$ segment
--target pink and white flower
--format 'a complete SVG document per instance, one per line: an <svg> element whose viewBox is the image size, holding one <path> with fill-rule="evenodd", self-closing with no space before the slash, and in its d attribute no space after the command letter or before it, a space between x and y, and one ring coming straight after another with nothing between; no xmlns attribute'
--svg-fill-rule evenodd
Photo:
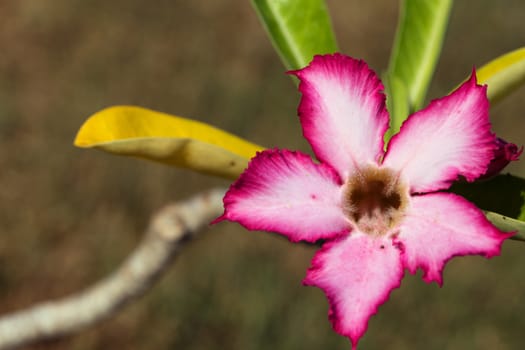
<svg viewBox="0 0 525 350"><path fill-rule="evenodd" d="M490 131L486 87L477 85L475 74L450 95L434 101L426 108L410 116L391 140L385 153L383 139L389 123L382 83L365 62L339 54L315 57L308 67L290 73L299 78L302 97L298 110L305 138L309 141L319 162L300 152L275 149L259 152L224 197L225 212L217 221L225 220L236 221L251 230L262 230L280 233L292 241L325 242L315 255L303 283L321 288L327 296L330 304L329 316L335 331L349 338L354 348L366 330L369 319L386 300L393 289L399 287L405 268L412 273L421 268L424 281L442 283L442 271L446 262L454 256L477 254L489 258L499 254L502 242L511 235L500 231L489 222L478 208L460 196L444 191L460 176L471 182L485 173L497 147L495 136Z"/></svg>

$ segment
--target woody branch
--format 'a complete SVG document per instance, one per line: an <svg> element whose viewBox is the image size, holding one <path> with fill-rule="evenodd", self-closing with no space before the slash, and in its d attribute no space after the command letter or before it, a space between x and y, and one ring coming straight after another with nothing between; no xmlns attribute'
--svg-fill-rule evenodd
<svg viewBox="0 0 525 350"><path fill-rule="evenodd" d="M82 291L60 299L43 302L22 310L0 317L0 350L11 349L43 340L58 337L79 331L113 315L149 290L160 277L180 251L184 244L221 212L224 189L215 189L195 196L185 201L168 205L160 210L152 219L142 241L115 272L98 282Z"/></svg>

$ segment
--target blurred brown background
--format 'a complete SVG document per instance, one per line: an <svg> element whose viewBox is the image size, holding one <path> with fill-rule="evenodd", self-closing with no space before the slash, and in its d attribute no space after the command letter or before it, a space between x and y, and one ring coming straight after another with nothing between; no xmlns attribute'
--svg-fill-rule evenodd
<svg viewBox="0 0 525 350"><path fill-rule="evenodd" d="M169 201L183 198L205 188L227 182L151 163L73 148L72 141L78 128L89 115L109 105L132 104L206 121L265 145L307 150L296 116L297 93L256 18L249 1L233 0L152 1L126 0L0 0L0 313L4 313L79 290L111 272L136 245L151 213ZM333 332L327 319L327 303L321 291L300 284L315 248L292 244L274 235L248 232L233 224L220 224L189 245L166 276L149 294L114 318L75 336L27 348L41 349L348 349L347 341ZM477 257L455 259L446 266L444 288L426 284L417 276L408 276L371 322L361 345L365 349L521 349L525 342L525 278L525 244L511 241L504 244L503 255L490 261ZM521 0L456 0L444 49L430 93L433 98L443 95L470 73L472 67L525 44L525 3ZM367 60L379 73L387 66L397 15L397 1L330 0L329 5L342 52ZM525 144L525 89L520 90L491 110L495 131L510 141ZM511 172L525 177L525 161L510 167Z"/></svg>

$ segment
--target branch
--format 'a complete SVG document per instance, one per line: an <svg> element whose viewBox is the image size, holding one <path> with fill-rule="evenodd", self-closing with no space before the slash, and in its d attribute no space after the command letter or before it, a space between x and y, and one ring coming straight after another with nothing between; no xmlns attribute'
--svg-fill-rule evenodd
<svg viewBox="0 0 525 350"><path fill-rule="evenodd" d="M142 241L117 271L83 291L57 300L44 302L23 310L0 317L0 350L12 349L46 339L55 338L81 330L113 315L125 306L144 294L159 278L182 247L196 232L204 227L221 212L224 189L215 189L196 196L183 202L168 205L159 211L152 219Z"/></svg>

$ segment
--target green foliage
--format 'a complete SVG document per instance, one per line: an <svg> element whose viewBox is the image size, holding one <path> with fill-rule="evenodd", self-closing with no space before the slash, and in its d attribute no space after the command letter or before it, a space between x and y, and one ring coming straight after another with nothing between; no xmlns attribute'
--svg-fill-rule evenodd
<svg viewBox="0 0 525 350"><path fill-rule="evenodd" d="M523 200L523 206L522 204L520 215L518 216L518 220L525 221L525 191L522 191L521 194L521 196Z"/></svg>
<svg viewBox="0 0 525 350"><path fill-rule="evenodd" d="M503 230L510 231L516 231L519 233L513 238L525 240L525 179L520 178L509 174L504 175L499 175L489 180L472 183L463 182L454 184L451 188L451 191L460 195L471 201L480 208L486 211L487 218L493 222L498 227Z"/></svg>
<svg viewBox="0 0 525 350"><path fill-rule="evenodd" d="M279 54L287 69L298 69L307 65L312 59L315 54L333 53L338 50L329 15L324 0L253 0L252 2L276 50Z"/></svg>
<svg viewBox="0 0 525 350"><path fill-rule="evenodd" d="M420 108L425 98L427 89L433 74L440 53L452 2L451 0L402 0L399 21L386 78L389 109L391 113L391 123L390 136L397 132L408 114L399 114L407 111L412 112Z"/></svg>
<svg viewBox="0 0 525 350"><path fill-rule="evenodd" d="M489 211L485 211L486 216L495 226L504 231L511 232L515 232L517 233L511 238L516 240L525 241L525 222L507 217L500 214L494 213Z"/></svg>

